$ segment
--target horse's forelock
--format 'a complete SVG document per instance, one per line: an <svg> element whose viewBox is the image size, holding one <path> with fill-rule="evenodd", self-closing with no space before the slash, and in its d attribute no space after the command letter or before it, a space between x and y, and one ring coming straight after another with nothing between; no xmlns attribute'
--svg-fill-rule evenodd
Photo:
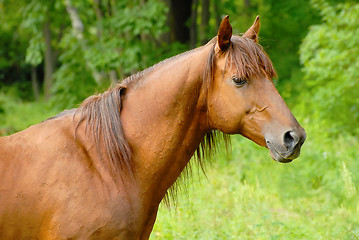
<svg viewBox="0 0 359 240"><path fill-rule="evenodd" d="M244 37L234 36L231 40L231 44L228 50L227 50L229 58L229 64L234 64L240 76L249 79L253 77L257 77L263 74L267 77L271 79L277 77L276 72L270 59L263 49L263 47L252 40L248 38Z"/></svg>

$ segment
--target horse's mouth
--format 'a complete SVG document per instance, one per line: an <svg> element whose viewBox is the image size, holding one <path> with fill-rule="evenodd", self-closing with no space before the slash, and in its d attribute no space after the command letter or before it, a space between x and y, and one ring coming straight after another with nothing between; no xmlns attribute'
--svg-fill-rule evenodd
<svg viewBox="0 0 359 240"><path fill-rule="evenodd" d="M287 151L289 152L282 153L275 148L269 141L266 141L267 147L269 149L272 159L278 162L284 163L288 163L292 161L299 156L300 152L300 146L295 147L292 151Z"/></svg>

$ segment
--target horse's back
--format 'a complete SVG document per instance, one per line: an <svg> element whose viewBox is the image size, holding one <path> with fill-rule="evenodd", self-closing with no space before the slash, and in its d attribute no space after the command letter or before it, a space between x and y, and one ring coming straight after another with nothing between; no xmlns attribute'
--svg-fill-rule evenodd
<svg viewBox="0 0 359 240"><path fill-rule="evenodd" d="M32 179L39 178L39 174L49 174L50 170L58 163L61 158L66 159L65 153L69 151L63 151L64 149L73 145L73 141L68 137L69 131L62 122L61 119L56 119L40 123L12 135L0 138L0 182L1 190L7 185L9 186L24 179L28 180ZM63 154L59 155L60 150L64 152Z"/></svg>
<svg viewBox="0 0 359 240"><path fill-rule="evenodd" d="M85 148L75 136L76 125L71 116L62 116L35 125L25 130L12 135L0 138L0 239L63 239L67 238L102 239L110 239L127 233L123 229L127 223L118 218L116 213L124 211L114 202L121 201L121 196L114 197L113 188L116 195L119 191L104 181L89 158ZM126 204L122 203L124 209L128 208ZM131 237L124 237L124 239L131 239Z"/></svg>
<svg viewBox="0 0 359 240"><path fill-rule="evenodd" d="M41 228L44 230L51 226L52 206L56 202L54 199L50 200L54 195L49 192L50 186L54 184L53 180L57 171L53 171L61 165L57 152L66 145L66 136L63 126L59 125L56 127L53 120L40 123L20 132L16 133L12 135L0 138L0 239L20 239L43 238L45 233L48 238L49 231L42 231Z"/></svg>
<svg viewBox="0 0 359 240"><path fill-rule="evenodd" d="M9 136L0 138L0 239L13 239L52 238L51 233L56 231L56 221L57 212L62 208L67 208L62 204L72 194L76 194L75 189L70 187L75 175L72 171L82 172L77 160L79 154L75 149L73 138L69 137L69 134L74 134L69 127L68 120L60 119L52 119L33 126L27 129ZM73 221L69 220L69 224Z"/></svg>

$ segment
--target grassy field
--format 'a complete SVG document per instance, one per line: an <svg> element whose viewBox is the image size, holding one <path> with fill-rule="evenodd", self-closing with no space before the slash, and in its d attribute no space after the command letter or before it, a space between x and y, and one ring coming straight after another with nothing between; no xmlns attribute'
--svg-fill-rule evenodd
<svg viewBox="0 0 359 240"><path fill-rule="evenodd" d="M188 190L180 195L177 205L168 209L165 205L161 206L151 239L301 239L359 239L359 200L357 192L359 176L359 140L351 137L343 137L336 139L321 139L321 135L314 130L307 128L308 138L303 148L301 157L290 164L282 164L274 162L270 157L268 151L257 146L239 136L233 137L232 152L228 160L225 153L220 154L213 166L208 169L207 173L208 179L203 176L196 175L189 183Z"/></svg>

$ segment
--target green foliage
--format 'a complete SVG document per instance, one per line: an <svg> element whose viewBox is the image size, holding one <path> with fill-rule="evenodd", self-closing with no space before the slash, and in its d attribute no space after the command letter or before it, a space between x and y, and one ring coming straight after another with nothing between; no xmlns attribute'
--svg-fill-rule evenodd
<svg viewBox="0 0 359 240"><path fill-rule="evenodd" d="M306 77L306 85L309 90L303 94L306 104L307 111L312 114L314 118L324 124L323 129L332 133L340 133L344 131L353 134L359 134L359 100L358 96L359 82L359 50L357 46L359 45L359 3L343 3L333 6L322 0L313 0L313 4L320 12L323 19L323 23L311 27L301 46L300 53L300 57Z"/></svg>
<svg viewBox="0 0 359 240"><path fill-rule="evenodd" d="M57 114L60 110L55 108L51 106L47 103L42 101L36 102L25 102L18 97L10 93L13 91L8 91L8 94L0 93L0 136L12 134L16 132L20 131L32 125L40 122L48 118Z"/></svg>
<svg viewBox="0 0 359 240"><path fill-rule="evenodd" d="M156 42L151 40L157 40L165 30L166 14L167 8L161 1L152 0L142 4L135 5L125 1L119 2L112 17L104 19L101 23L103 26L103 36L100 42L95 45L95 50L88 53L88 59L92 59L92 57L102 52L100 61L93 63L96 68L100 70L108 70L120 67L119 71L120 76L125 76L150 66L152 62L160 60L156 52ZM123 5L131 7L120 7ZM103 54L104 51L109 54Z"/></svg>
<svg viewBox="0 0 359 240"><path fill-rule="evenodd" d="M22 86L26 85L28 90L28 76L30 69L26 65L24 61L28 38L25 34L19 31L19 20L21 17L21 13L17 11L19 2L20 0L15 2L5 1L0 1L0 73L0 89L5 85L13 84L17 84L18 86ZM24 91L22 97L30 92ZM6 2L7 6L3 7Z"/></svg>
<svg viewBox="0 0 359 240"><path fill-rule="evenodd" d="M261 24L260 41L268 53L271 58L278 73L280 84L288 82L293 77L293 73L297 71L300 67L298 56L299 46L302 40L307 34L309 26L319 21L318 13L314 10L310 4L310 0L294 1L261 0L259 6L259 12L261 16Z"/></svg>
<svg viewBox="0 0 359 240"><path fill-rule="evenodd" d="M29 84L30 74L30 65L43 67L45 47L43 28L45 22L49 23L52 37L51 44L56 58L56 66L55 83L52 90L54 98L52 102L63 107L71 107L78 103L84 98L114 81L114 76L120 79L152 65L160 60L186 50L188 47L175 43L169 44L162 40L162 34L168 30L166 22L168 7L163 1L159 0L142 1L138 0L110 1L100 1L100 2L72 0L68 1L76 11L84 28L79 39L66 6L66 1L28 1L21 0L14 2L5 0L0 3L2 12L1 20L7 24L0 26L4 29L12 29L8 33L13 35L20 34L20 39L27 50L19 54L20 49L16 49L18 45L7 40L6 45L15 46L15 51L10 57L5 57L0 53L0 67L10 68L11 60L16 64L22 63L20 70L27 69L26 79ZM211 6L211 16L206 38L210 39L216 34L218 18L223 14L230 14L233 27L235 33L244 32L250 25L257 14L261 16L263 26L261 32L261 42L266 47L274 62L281 79L292 78L292 73L297 72L298 64L297 50L301 38L305 35L307 26L315 20L315 15L307 0L298 2L250 0L248 5L243 1L216 1ZM281 85L285 88L291 87L285 80ZM12 76L12 81L20 81ZM25 62L23 56L26 52ZM40 72L39 78L43 77Z"/></svg>
<svg viewBox="0 0 359 240"><path fill-rule="evenodd" d="M24 31L30 38L26 54L25 62L32 65L36 66L42 63L45 48L43 32L43 25L47 20L51 25L53 35L59 31L60 31L60 26L66 23L63 20L64 7L60 3L59 1L32 1L28 4L24 4L21 9L22 13L21 22L21 31ZM58 42L52 40L52 44L56 49Z"/></svg>
<svg viewBox="0 0 359 240"><path fill-rule="evenodd" d="M137 1L122 1L115 3L111 8L103 11L101 17L95 17L95 11L92 3L80 1L74 2L76 8L81 15L81 19L84 25L84 30L81 34L83 38L79 38L76 32L67 28L59 45L61 51L60 60L61 64L54 76L56 81L53 89L54 97L51 101L57 105L68 108L72 106L93 93L94 89L103 89L105 85L109 85L109 75L112 70L120 79L147 67L161 59L157 51L162 48L155 42L165 30L166 13L167 9L163 3L157 0L151 0L141 4ZM112 12L106 15L106 11Z"/></svg>
<svg viewBox="0 0 359 240"><path fill-rule="evenodd" d="M6 79L1 85L14 85L13 81L18 82L17 86L22 86L27 83L25 95L30 95L30 75L31 65L41 69L44 65L45 50L51 47L55 64L54 84L52 90L52 105L64 108L72 107L96 90L101 90L111 82L125 77L150 66L166 57L176 54L184 50L183 46L175 44L171 45L166 44L161 41L161 35L167 30L166 19L167 6L160 0L139 1L101 1L97 2L72 0L68 1L34 1L28 2L20 0L15 2L5 0L0 2L0 17L3 23L0 27L1 36L0 41L0 79ZM84 28L80 33L74 26L68 8L72 8L76 13ZM44 27L45 23L49 25L51 33L51 46L45 46ZM40 80L38 84L42 85L42 70L38 76Z"/></svg>
<svg viewBox="0 0 359 240"><path fill-rule="evenodd" d="M62 108L72 108L87 96L91 95L98 86L87 67L84 58L84 51L81 45L73 35L69 34L64 36L60 45L62 47L66 48L66 51L60 56L59 60L63 63L54 75L55 81L53 88L54 97L52 97L50 101L52 105Z"/></svg>
<svg viewBox="0 0 359 240"><path fill-rule="evenodd" d="M43 53L44 45L42 41L42 37L40 34L36 34L33 38L30 39L29 44L29 45L26 51L26 55L25 62L32 65L36 66L42 63L43 59Z"/></svg>

